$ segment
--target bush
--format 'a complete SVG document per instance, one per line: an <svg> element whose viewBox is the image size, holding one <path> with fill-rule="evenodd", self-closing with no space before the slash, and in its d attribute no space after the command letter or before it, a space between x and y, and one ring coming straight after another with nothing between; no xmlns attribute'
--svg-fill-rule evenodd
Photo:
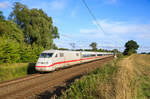
<svg viewBox="0 0 150 99"><path fill-rule="evenodd" d="M5 63L11 63L26 62L36 62L38 58L40 53L44 50L42 47L38 47L34 45L32 46L25 44L20 44L16 41L11 39L5 39L5 37L0 37L1 40L0 45L0 64Z"/></svg>
<svg viewBox="0 0 150 99"><path fill-rule="evenodd" d="M19 44L17 42L9 40L1 40L2 42L0 44L0 63L14 63L19 61L20 59L19 48Z"/></svg>
<svg viewBox="0 0 150 99"><path fill-rule="evenodd" d="M26 76L26 75L31 74L37 73L37 71L35 69L35 63L18 63L8 64L9 63L1 65L0 66L0 81L12 80L13 79Z"/></svg>

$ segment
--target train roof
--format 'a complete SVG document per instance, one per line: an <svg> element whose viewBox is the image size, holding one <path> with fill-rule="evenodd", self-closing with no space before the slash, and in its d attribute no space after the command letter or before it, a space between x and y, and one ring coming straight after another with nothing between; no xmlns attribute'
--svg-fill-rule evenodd
<svg viewBox="0 0 150 99"><path fill-rule="evenodd" d="M48 53L61 52L81 52L79 51L75 51L63 50L46 50L42 52Z"/></svg>
<svg viewBox="0 0 150 99"><path fill-rule="evenodd" d="M102 54L108 54L112 52L98 52L86 51L76 51L64 50L46 50L41 53L49 53L62 52L77 52L90 53L88 52L92 53L96 53L99 54L97 53Z"/></svg>

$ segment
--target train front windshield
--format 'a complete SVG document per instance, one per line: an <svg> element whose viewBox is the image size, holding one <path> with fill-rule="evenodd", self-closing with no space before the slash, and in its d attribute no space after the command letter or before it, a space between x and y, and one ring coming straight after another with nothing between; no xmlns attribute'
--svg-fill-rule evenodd
<svg viewBox="0 0 150 99"><path fill-rule="evenodd" d="M54 53L41 53L40 58L51 58L53 54Z"/></svg>

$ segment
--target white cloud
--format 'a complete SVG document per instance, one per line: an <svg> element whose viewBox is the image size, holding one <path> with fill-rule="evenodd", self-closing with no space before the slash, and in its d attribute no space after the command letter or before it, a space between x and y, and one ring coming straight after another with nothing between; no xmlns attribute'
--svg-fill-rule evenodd
<svg viewBox="0 0 150 99"><path fill-rule="evenodd" d="M77 18L77 13L79 12L80 8L77 6L76 6L72 9L71 10L71 17L75 18L76 16Z"/></svg>
<svg viewBox="0 0 150 99"><path fill-rule="evenodd" d="M132 24L128 22L120 21L111 21L104 19L106 20L98 20L98 22L99 22L106 33L112 35L127 35L138 34L142 34L140 35L145 34L145 35L148 34L146 35L150 34L150 24ZM89 33L96 32L96 34L99 30L95 28L93 29L81 29L80 32L83 33ZM94 21L92 23L96 25Z"/></svg>
<svg viewBox="0 0 150 99"><path fill-rule="evenodd" d="M81 33L89 34L94 33L98 33L98 30L96 29L81 29L80 32Z"/></svg>
<svg viewBox="0 0 150 99"><path fill-rule="evenodd" d="M111 21L106 19L104 20L100 20L98 21L101 25L106 33L106 34L99 30L95 27L96 28L84 28L79 30L79 33L73 33L69 36L60 36L62 37L61 40L56 43L58 45L65 46L69 48L70 48L69 44L70 42L74 42L78 45L77 48L90 48L89 45L93 41L98 43L98 48L111 49L117 48L118 50L123 51L124 49L124 45L127 41L132 39L133 40L137 41L137 42L140 46L138 52L145 51L148 49L146 48L142 48L142 46L148 46L150 41L150 24L133 23L125 21ZM90 23L94 24L92 25L95 26L95 22L94 21Z"/></svg>
<svg viewBox="0 0 150 99"><path fill-rule="evenodd" d="M9 6L9 2L7 1L5 2L0 2L0 8L7 8Z"/></svg>
<svg viewBox="0 0 150 99"><path fill-rule="evenodd" d="M55 15L57 13L58 15L58 11L60 14L60 11L65 10L63 9L67 6L68 0L44 0L46 1L42 0L23 0L22 3L28 5L30 9L31 8L36 8L41 9L41 8L48 14L54 13Z"/></svg>
<svg viewBox="0 0 150 99"><path fill-rule="evenodd" d="M142 39L150 39L150 32L148 33L142 33L136 36Z"/></svg>
<svg viewBox="0 0 150 99"><path fill-rule="evenodd" d="M50 9L55 10L59 10L64 9L66 5L66 1L64 0L52 0L54 1L50 2L50 7L49 5Z"/></svg>
<svg viewBox="0 0 150 99"><path fill-rule="evenodd" d="M96 27L94 28L90 28L90 29L88 28L80 29L80 37L81 35L84 39L84 37L90 40L92 40L90 39L97 41L95 42L99 42L100 46L112 46L116 47L116 45L122 46L122 49L124 45L127 41L132 39L138 41L140 45L141 46L145 45L149 45L150 39L149 40L150 36L150 24L133 23L124 21L112 21L108 20L104 19L106 20L98 20L98 21L106 33L103 33L100 29L99 31ZM96 25L94 21L93 20L92 24Z"/></svg>

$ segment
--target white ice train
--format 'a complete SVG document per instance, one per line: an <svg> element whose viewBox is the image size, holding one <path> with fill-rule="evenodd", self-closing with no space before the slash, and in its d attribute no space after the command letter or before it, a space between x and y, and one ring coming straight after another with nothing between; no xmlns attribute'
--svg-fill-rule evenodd
<svg viewBox="0 0 150 99"><path fill-rule="evenodd" d="M37 62L35 67L37 71L45 71L45 72L49 71L53 71L57 69L57 68L61 68L69 66L76 64L82 63L94 60L101 59L107 57L113 56L113 53L103 52L96 52L80 51L72 51L56 50L45 50L47 51L43 51L40 56Z"/></svg>

